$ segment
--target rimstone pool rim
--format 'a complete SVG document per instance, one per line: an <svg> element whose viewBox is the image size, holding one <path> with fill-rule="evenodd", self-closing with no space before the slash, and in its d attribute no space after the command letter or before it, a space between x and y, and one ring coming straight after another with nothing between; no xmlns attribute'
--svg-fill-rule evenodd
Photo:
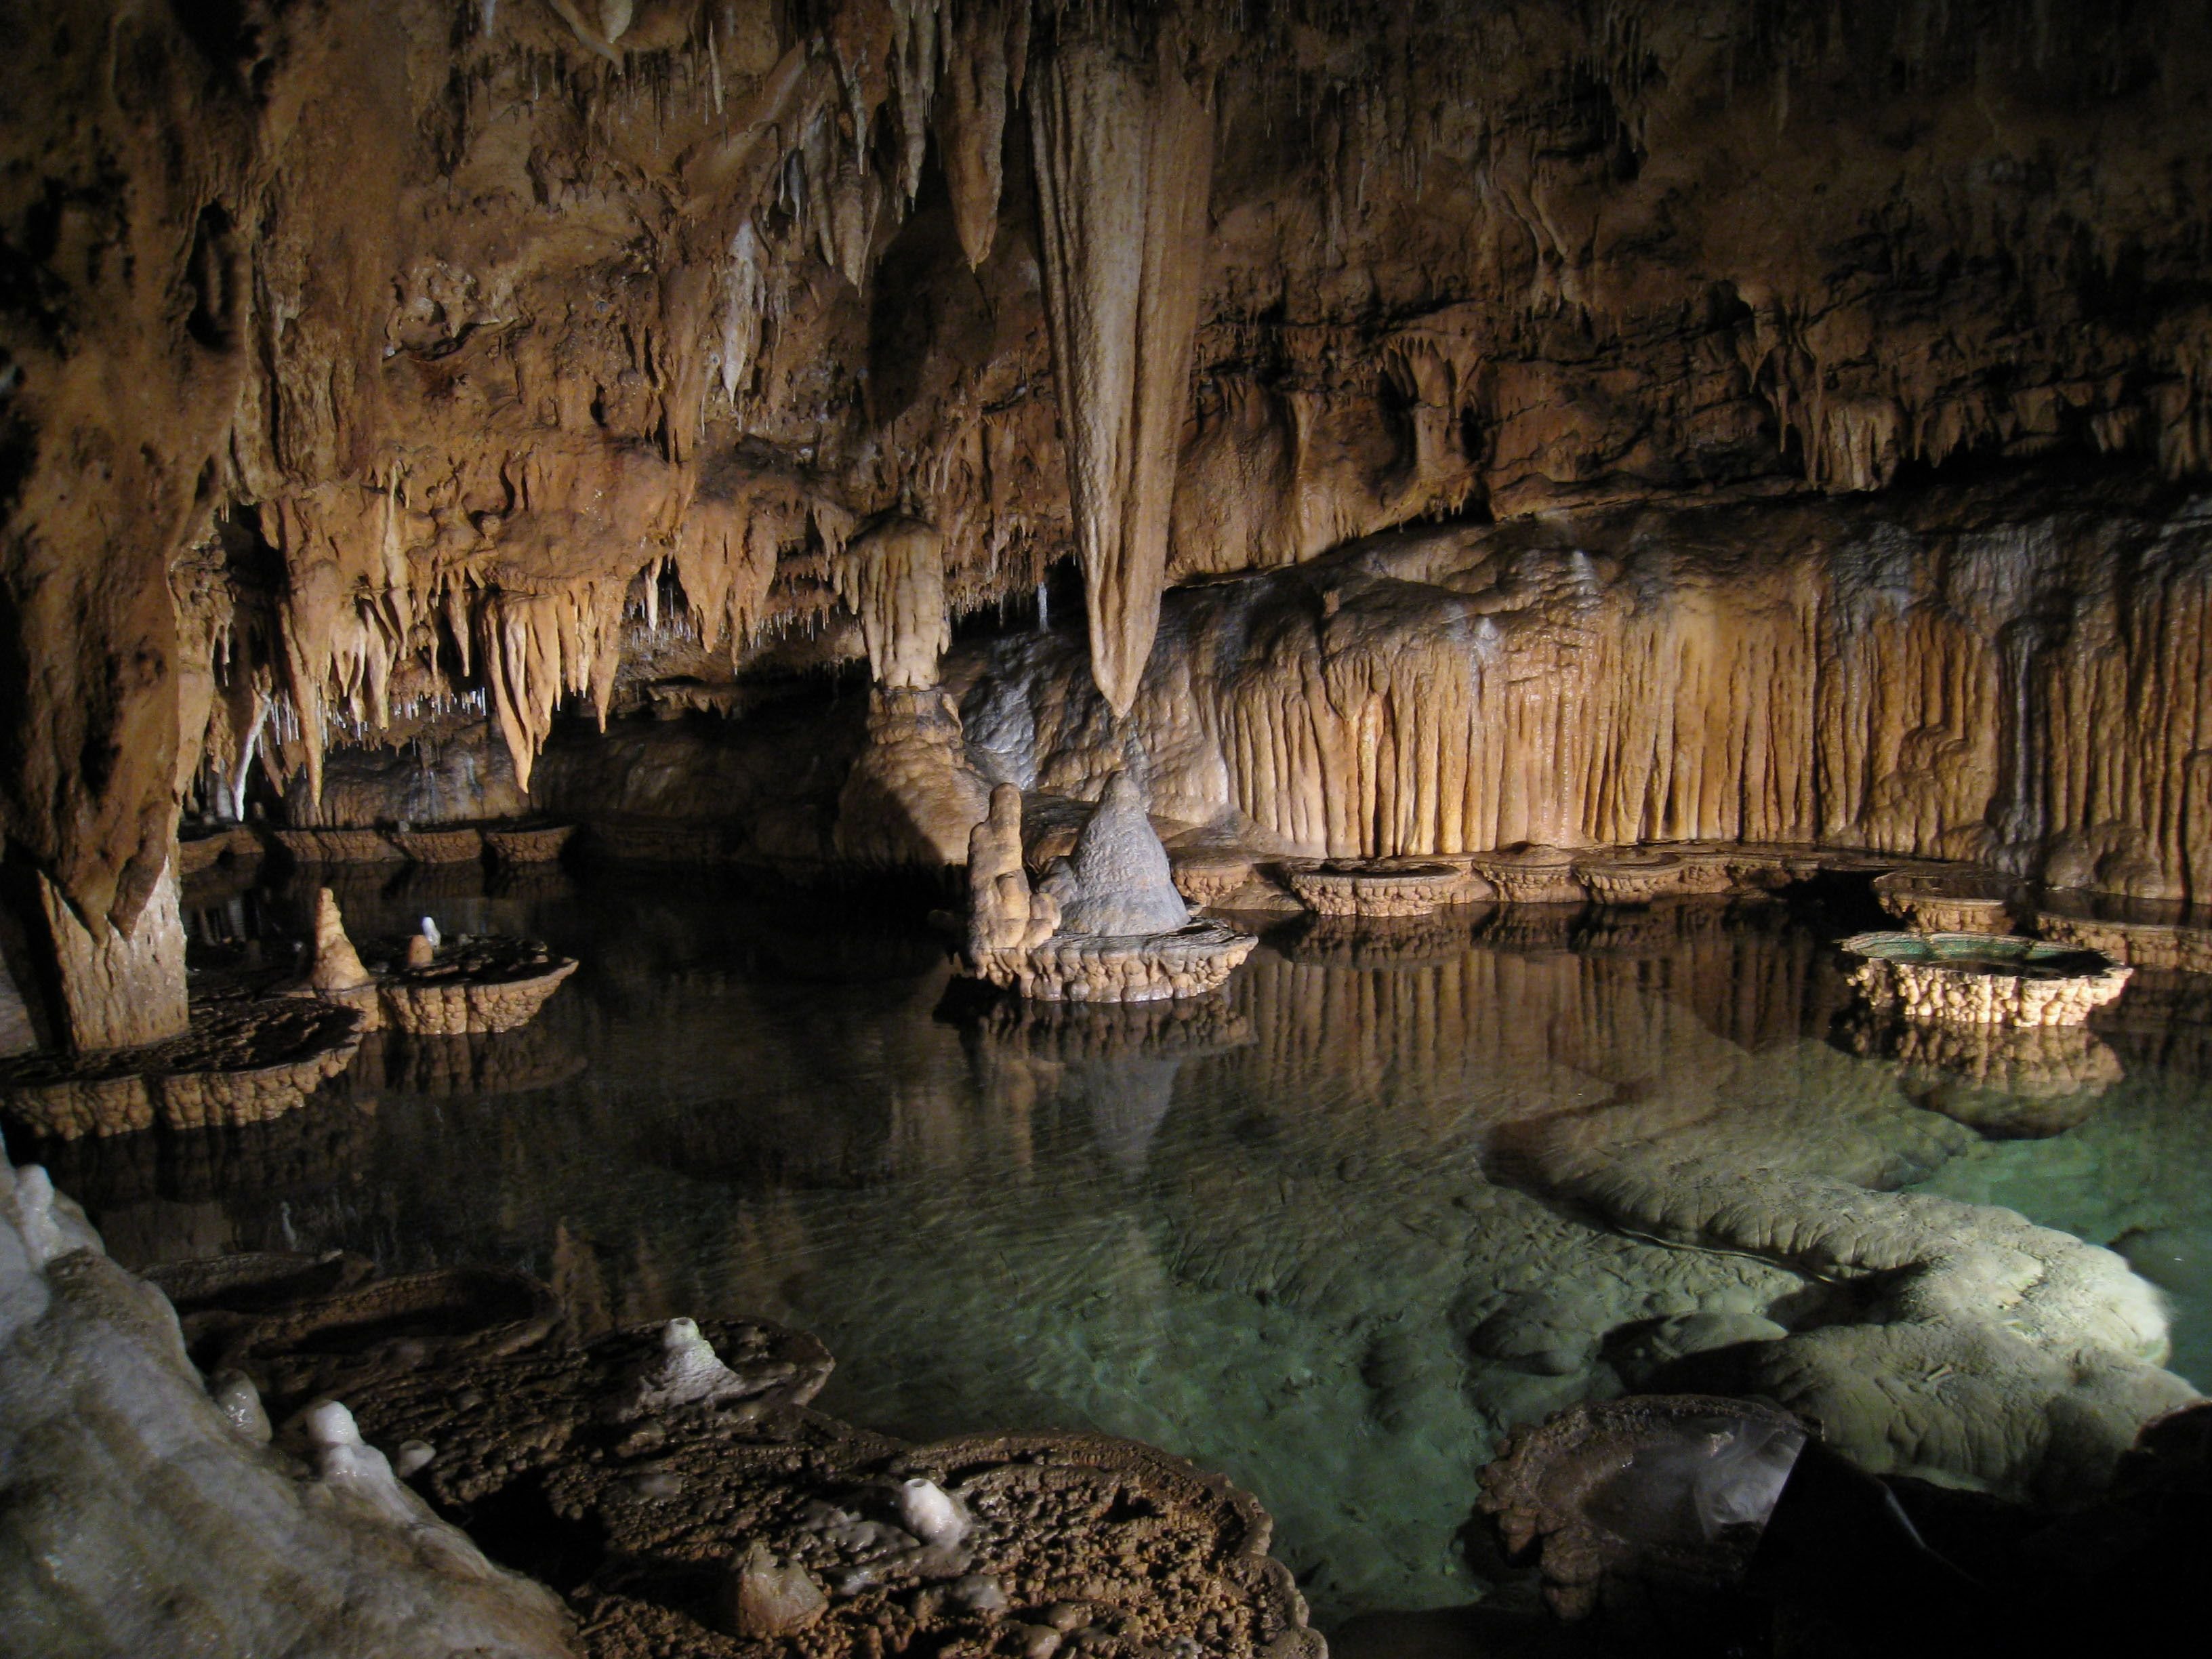
<svg viewBox="0 0 2212 1659"><path fill-rule="evenodd" d="M1839 940L1841 950L1863 959L1850 978L1874 1011L1910 1018L2038 1026L2080 1024L2095 1009L2118 998L2133 972L2100 952L2012 935L1966 933L1869 932Z"/></svg>

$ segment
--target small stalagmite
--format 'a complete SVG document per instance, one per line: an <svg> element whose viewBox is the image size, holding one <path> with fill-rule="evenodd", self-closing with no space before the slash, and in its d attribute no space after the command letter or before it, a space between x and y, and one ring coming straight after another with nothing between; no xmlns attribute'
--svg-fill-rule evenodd
<svg viewBox="0 0 2212 1659"><path fill-rule="evenodd" d="M1024 867L1021 833L1021 792L1012 785L1000 784L992 791L988 816L971 830L969 846L970 907L968 939L971 960L990 951L1029 949L1042 944L1058 929L1060 908L1051 892L1033 890Z"/></svg>
<svg viewBox="0 0 2212 1659"><path fill-rule="evenodd" d="M369 988L374 983L345 931L342 912L331 888L318 889L313 945L313 957L308 983L315 992L325 996Z"/></svg>

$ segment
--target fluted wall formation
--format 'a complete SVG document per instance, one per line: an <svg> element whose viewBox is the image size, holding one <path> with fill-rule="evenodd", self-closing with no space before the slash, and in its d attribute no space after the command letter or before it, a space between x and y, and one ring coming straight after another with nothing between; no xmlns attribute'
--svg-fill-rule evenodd
<svg viewBox="0 0 2212 1659"><path fill-rule="evenodd" d="M1135 744L1149 758L1156 811L1194 822L1232 821L1259 843L1306 855L1367 856L1688 840L1810 842L1990 861L2062 884L2164 898L2212 896L2212 524L2184 498L2081 501L1946 491L1887 508L1741 507L1633 514L1380 538L1316 565L1177 593L1127 728L1109 720L1059 637L1006 644L971 672L967 726L987 768L1025 786L1089 795Z"/></svg>

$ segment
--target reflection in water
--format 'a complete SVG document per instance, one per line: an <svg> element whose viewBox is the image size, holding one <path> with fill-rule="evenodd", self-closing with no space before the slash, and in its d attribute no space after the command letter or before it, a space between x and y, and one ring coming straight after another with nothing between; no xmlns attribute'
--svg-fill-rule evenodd
<svg viewBox="0 0 2212 1659"><path fill-rule="evenodd" d="M2121 1246L2184 1294L2183 1352L2203 1340L2212 1228L2203 1042L2112 1036L2124 1067L2081 1124L2045 1140L1995 1142L1917 1103L1894 1060L1832 1041L1850 998L1828 939L1850 929L1783 909L1705 902L1628 911L1471 908L1406 930L1289 927L1212 1003L1115 1009L959 1006L939 942L923 932L779 910L707 878L628 875L487 893L441 872L368 877L341 900L364 936L403 930L428 910L449 931L531 932L584 963L536 1025L483 1050L366 1049L356 1072L307 1111L246 1134L137 1139L56 1149L57 1179L86 1200L126 1261L242 1247L352 1248L394 1272L459 1262L520 1266L552 1279L578 1324L754 1313L817 1332L841 1361L823 1405L857 1422L920 1438L982 1427L1094 1427L1145 1438L1227 1471L1261 1496L1323 1623L1365 1609L1456 1603L1478 1588L1455 1536L1473 1509L1475 1475L1510 1425L1621 1388L1652 1353L1816 1317L1821 1288L1772 1263L1626 1237L1563 1213L1509 1184L1510 1148L1538 1122L1680 1097L1744 1139L1816 1139L1854 1179L1887 1187L1923 1181ZM222 903L223 917L304 931L306 889Z"/></svg>

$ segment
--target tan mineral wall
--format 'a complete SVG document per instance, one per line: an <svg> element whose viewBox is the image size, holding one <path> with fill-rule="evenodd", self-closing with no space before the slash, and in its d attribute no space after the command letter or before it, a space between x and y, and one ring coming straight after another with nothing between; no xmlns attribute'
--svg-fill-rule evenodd
<svg viewBox="0 0 2212 1659"><path fill-rule="evenodd" d="M1030 787L1091 797L1136 743L1149 758L1155 811L1193 823L1229 822L1260 847L1309 855L1370 856L1700 839L1804 842L1991 861L2063 884L2163 898L2212 896L2212 522L2191 497L2082 494L2051 490L1923 492L1898 503L1649 510L1388 535L1297 570L1177 592L1127 726L1111 720L1070 635L1030 635L977 653L959 669L968 734L987 773Z"/></svg>

